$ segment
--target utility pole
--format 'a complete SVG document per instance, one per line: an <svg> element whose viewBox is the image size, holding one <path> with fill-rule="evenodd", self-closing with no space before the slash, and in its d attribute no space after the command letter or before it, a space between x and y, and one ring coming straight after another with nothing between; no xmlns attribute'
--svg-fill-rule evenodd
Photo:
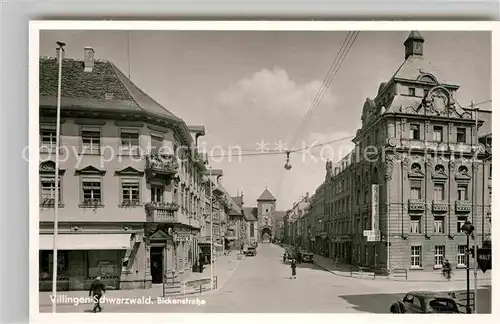
<svg viewBox="0 0 500 324"><path fill-rule="evenodd" d="M57 291L58 261L57 255L58 253L57 243L58 231L58 220L59 198L59 166L60 162L59 159L60 145L61 101L62 75L62 65L65 42L57 41L58 49L58 77L57 100L56 125L56 140L54 182L55 180L54 188L55 186L54 201L54 211L53 256L53 263L52 270L53 274L52 283L52 293L53 297L52 308L52 312L56 314L56 307L57 301L56 297Z"/></svg>
<svg viewBox="0 0 500 324"><path fill-rule="evenodd" d="M472 205L472 218L475 222L477 214L476 210L477 202L477 197L476 190L478 189L476 184L478 176L476 160L476 151L478 154L478 119L479 107L475 108L472 100L471 103L471 108L474 112L475 121L474 130L474 141L473 160L472 162L475 167L473 167L473 193L474 193ZM473 262L474 270L474 313L477 314L477 265L476 261L477 255L477 239L478 235L476 230L474 237L474 257Z"/></svg>

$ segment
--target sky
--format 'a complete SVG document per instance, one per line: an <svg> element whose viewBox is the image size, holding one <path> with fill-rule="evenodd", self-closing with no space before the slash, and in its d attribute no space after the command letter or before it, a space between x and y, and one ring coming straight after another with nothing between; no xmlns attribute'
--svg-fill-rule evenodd
<svg viewBox="0 0 500 324"><path fill-rule="evenodd" d="M66 57L82 59L84 46L93 46L96 58L111 61L145 92L189 125L205 125L206 135L200 139L200 146L209 153L213 167L224 170L223 184L231 195L243 192L245 206L255 206L257 198L267 186L277 200L277 209L288 209L308 192L312 194L325 178L325 159L339 160L354 147L350 140L360 126L362 108L366 98L374 98L381 82L387 82L404 60L404 42L410 31L361 31L346 58L314 113L309 120L295 145L291 143L343 42L348 31L306 31L85 31L41 31L40 36L40 56L55 56L56 40L66 41ZM455 99L463 106L491 99L491 34L486 32L421 31L424 38L424 57L440 70L446 79L460 86ZM287 171L283 167L286 160L285 150L302 148L339 139L343 140L290 155L291 170ZM263 147L279 154L248 155L262 152ZM491 109L491 103L480 108ZM239 147L245 155L238 156Z"/></svg>

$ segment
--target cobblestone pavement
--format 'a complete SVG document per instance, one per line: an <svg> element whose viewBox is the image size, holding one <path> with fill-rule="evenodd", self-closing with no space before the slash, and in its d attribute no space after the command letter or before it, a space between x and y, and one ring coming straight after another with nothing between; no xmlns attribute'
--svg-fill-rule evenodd
<svg viewBox="0 0 500 324"><path fill-rule="evenodd" d="M161 304L153 300L152 305L104 304L104 312L128 312L139 313L143 312L222 313L268 313L275 312L298 313L387 313L392 302L397 300L410 290L427 290L442 291L461 290L465 288L463 282L428 282L377 280L353 278L335 275L314 264L299 264L297 270L297 279L291 279L291 267L282 263L281 258L283 249L275 245L261 244L255 257L245 257L236 271L222 288L215 292L206 295L185 297L199 304ZM478 296L478 308L484 312L490 311L491 287L482 281ZM59 312L82 312L89 308L89 305L65 306L57 308ZM203 299L205 305L200 305Z"/></svg>

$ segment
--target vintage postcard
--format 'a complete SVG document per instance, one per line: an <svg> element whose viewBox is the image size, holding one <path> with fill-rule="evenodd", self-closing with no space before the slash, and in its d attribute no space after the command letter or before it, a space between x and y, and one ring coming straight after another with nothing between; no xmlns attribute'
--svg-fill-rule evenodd
<svg viewBox="0 0 500 324"><path fill-rule="evenodd" d="M31 262L32 312L45 319L54 312L99 321L122 314L146 313L150 316L177 313L306 313L338 314L445 313L492 314L492 190L493 24L484 22L415 22L409 23L341 22L37 22L31 24L30 82Z"/></svg>

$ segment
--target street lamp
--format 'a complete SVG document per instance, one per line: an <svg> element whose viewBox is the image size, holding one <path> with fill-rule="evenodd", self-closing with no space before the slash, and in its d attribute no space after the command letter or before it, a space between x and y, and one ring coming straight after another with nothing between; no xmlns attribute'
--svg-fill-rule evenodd
<svg viewBox="0 0 500 324"><path fill-rule="evenodd" d="M53 263L52 270L53 274L52 283L52 296L53 294L52 312L56 313L56 304L58 266L57 249L58 223L59 192L59 173L60 129L60 121L61 103L62 63L64 56L63 54L65 43L57 40L58 49L57 47L58 57L58 77L57 100L56 123L56 139L55 162L55 171L54 178L55 182L54 203L54 217L53 250Z"/></svg>
<svg viewBox="0 0 500 324"><path fill-rule="evenodd" d="M466 313L470 314L472 313L470 305L470 269L469 264L470 248L469 243L470 245L470 237L474 231L474 227L470 221L466 221L462 227L461 226L461 231L465 233L467 238L466 242L467 248L467 254L466 252L467 257L466 262L467 270L466 274L467 290Z"/></svg>
<svg viewBox="0 0 500 324"><path fill-rule="evenodd" d="M292 167L291 163L290 162L290 155L291 151L286 151L286 156L287 156L285 165L284 166L285 170L289 171Z"/></svg>

